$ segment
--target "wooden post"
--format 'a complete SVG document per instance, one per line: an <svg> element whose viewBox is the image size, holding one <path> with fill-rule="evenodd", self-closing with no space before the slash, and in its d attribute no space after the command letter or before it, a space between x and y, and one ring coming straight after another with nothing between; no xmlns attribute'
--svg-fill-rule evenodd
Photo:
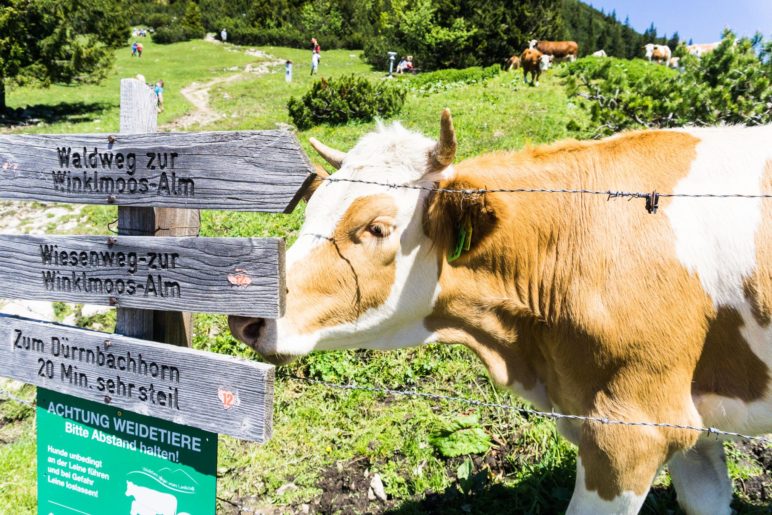
<svg viewBox="0 0 772 515"><path fill-rule="evenodd" d="M175 345L190 346L192 339L192 317L190 313L172 312L158 312L118 307L116 332L123 335L159 341ZM200 222L198 210L155 208L118 207L118 235L129 235L197 236L199 232ZM157 132L157 101L155 92L142 81L137 79L122 79L120 94L120 133L125 134L152 133Z"/></svg>

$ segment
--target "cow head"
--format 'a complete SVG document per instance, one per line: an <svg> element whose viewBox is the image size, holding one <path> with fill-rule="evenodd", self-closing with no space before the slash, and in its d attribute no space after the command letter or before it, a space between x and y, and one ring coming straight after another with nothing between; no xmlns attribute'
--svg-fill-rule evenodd
<svg viewBox="0 0 772 515"><path fill-rule="evenodd" d="M287 300L285 315L276 321L232 316L228 320L233 335L254 348L269 361L279 364L313 351L346 348L392 348L430 341L431 333L423 324L438 294L439 250L428 238L424 220L432 195L423 186L431 186L453 173L456 139L449 110L442 112L440 139L435 142L396 123L366 135L346 154L312 139L311 143L322 156L339 171L327 180L318 181L306 207L305 220L296 242L287 253ZM415 188L387 188L367 181L411 186Z"/></svg>
<svg viewBox="0 0 772 515"><path fill-rule="evenodd" d="M645 57L650 59L652 56L654 51L655 45L651 43L647 44L643 47L645 51Z"/></svg>
<svg viewBox="0 0 772 515"><path fill-rule="evenodd" d="M551 67L553 60L553 55L543 54L540 56L539 67L542 72L547 70Z"/></svg>
<svg viewBox="0 0 772 515"><path fill-rule="evenodd" d="M534 48L535 48L538 43L538 40L534 39L529 41L529 48L533 49Z"/></svg>

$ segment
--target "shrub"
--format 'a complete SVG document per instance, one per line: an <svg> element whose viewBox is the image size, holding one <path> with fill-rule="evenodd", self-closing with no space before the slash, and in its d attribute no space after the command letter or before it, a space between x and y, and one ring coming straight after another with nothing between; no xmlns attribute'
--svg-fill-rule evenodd
<svg viewBox="0 0 772 515"><path fill-rule="evenodd" d="M386 70L388 66L387 51L396 51L400 56L413 55L417 66L426 70L453 67L463 67L476 64L471 52L471 40L474 30L468 27L463 18L456 18L446 26L438 25L437 9L430 0L418 0L414 2L404 4L395 2L392 6L392 11L384 15L383 36L371 38L365 45L364 54L367 61L375 66L383 66Z"/></svg>
<svg viewBox="0 0 772 515"><path fill-rule="evenodd" d="M471 67L463 69L445 69L413 76L410 80L410 86L416 89L422 89L443 84L460 83L473 83L482 82L492 78L499 74L502 68L498 65L493 65L485 68L479 67Z"/></svg>
<svg viewBox="0 0 772 515"><path fill-rule="evenodd" d="M181 24L187 33L192 34L200 34L195 37L202 38L205 36L205 29L203 25L201 13L200 9L196 3L192 1L188 1L185 11L184 17L182 19Z"/></svg>
<svg viewBox="0 0 772 515"><path fill-rule="evenodd" d="M164 13L151 13L144 15L136 25L148 26L153 28L158 29L162 27L172 26L175 20L175 19L172 15Z"/></svg>
<svg viewBox="0 0 772 515"><path fill-rule="evenodd" d="M175 25L158 28L152 35L153 41L160 44L169 44L203 37L203 35L197 31L193 31L180 25Z"/></svg>
<svg viewBox="0 0 772 515"><path fill-rule="evenodd" d="M228 30L228 40L234 44L241 45L270 46L285 46L298 48L307 47L310 49L310 39L297 30L292 28L271 28L235 27Z"/></svg>
<svg viewBox="0 0 772 515"><path fill-rule="evenodd" d="M300 99L292 97L288 103L289 114L296 126L302 131L321 123L342 124L355 120L369 121L376 117L386 118L398 114L404 103L406 91L403 87L386 81L374 83L362 77L351 75L333 79L320 79L313 84L309 92Z"/></svg>
<svg viewBox="0 0 772 515"><path fill-rule="evenodd" d="M564 72L569 95L584 98L593 122L598 125L596 135L601 136L629 128L652 127L675 127L689 124L696 125L734 124L757 125L772 122L772 81L764 63L747 39L736 41L732 33L727 33L721 45L714 51L699 60L690 56L681 57L681 73L641 60L627 61L610 58L601 60L590 58L581 59L568 66Z"/></svg>

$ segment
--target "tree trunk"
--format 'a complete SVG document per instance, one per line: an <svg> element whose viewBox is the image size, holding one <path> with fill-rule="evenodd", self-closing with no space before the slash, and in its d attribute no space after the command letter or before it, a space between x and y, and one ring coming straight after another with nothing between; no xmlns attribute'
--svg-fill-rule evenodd
<svg viewBox="0 0 772 515"><path fill-rule="evenodd" d="M0 77L0 113L4 113L6 110L6 94L5 89L4 78Z"/></svg>

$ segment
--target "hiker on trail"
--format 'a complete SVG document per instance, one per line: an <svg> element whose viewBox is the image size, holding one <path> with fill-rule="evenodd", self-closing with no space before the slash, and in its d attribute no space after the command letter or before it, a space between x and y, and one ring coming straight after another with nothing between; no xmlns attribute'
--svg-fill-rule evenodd
<svg viewBox="0 0 772 515"><path fill-rule="evenodd" d="M154 91L157 97L157 106L158 112L163 112L164 108L163 92L164 92L164 80L158 80L154 88Z"/></svg>
<svg viewBox="0 0 772 515"><path fill-rule="evenodd" d="M292 82L292 67L293 65L291 60L287 60L285 64L285 81L288 83Z"/></svg>
<svg viewBox="0 0 772 515"><path fill-rule="evenodd" d="M220 34L221 38L221 40L223 43L227 42L227 32L225 28L223 28Z"/></svg>
<svg viewBox="0 0 772 515"><path fill-rule="evenodd" d="M131 45L131 52L132 50L131 56L134 57L138 54L137 53L138 45L136 41Z"/></svg>
<svg viewBox="0 0 772 515"><path fill-rule="evenodd" d="M320 60L320 54L321 50L320 46L317 41L315 37L311 39L312 47L312 54L311 73L312 76L317 71Z"/></svg>
<svg viewBox="0 0 772 515"><path fill-rule="evenodd" d="M141 43L137 43L136 45L136 49L138 56L138 58L141 58L143 50L143 46Z"/></svg>
<svg viewBox="0 0 772 515"><path fill-rule="evenodd" d="M413 57L411 54L400 61L397 66L397 73L400 74L407 72L414 72Z"/></svg>

